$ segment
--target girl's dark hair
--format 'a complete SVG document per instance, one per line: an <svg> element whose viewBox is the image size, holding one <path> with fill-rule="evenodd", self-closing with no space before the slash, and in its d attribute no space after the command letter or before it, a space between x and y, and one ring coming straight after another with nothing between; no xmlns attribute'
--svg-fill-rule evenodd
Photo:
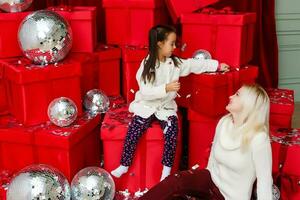
<svg viewBox="0 0 300 200"><path fill-rule="evenodd" d="M158 59L158 47L157 43L165 41L170 33L176 33L176 29L170 26L164 25L157 25L150 29L149 34L149 39L148 37L149 43L149 47L148 56L144 61L144 69L142 73L142 79L146 84L146 80L153 83L155 79L155 71L156 63ZM181 62L181 60L177 57L173 55L171 57L175 66L178 67Z"/></svg>

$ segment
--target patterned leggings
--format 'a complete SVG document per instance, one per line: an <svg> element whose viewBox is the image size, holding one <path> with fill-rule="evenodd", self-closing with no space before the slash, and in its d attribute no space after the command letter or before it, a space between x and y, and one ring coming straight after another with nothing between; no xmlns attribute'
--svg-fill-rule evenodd
<svg viewBox="0 0 300 200"><path fill-rule="evenodd" d="M155 115L152 115L148 118L143 118L139 116L135 115L132 120L129 126L124 145L121 160L121 164L125 166L131 166L134 154L136 149L137 143L139 139L150 125L151 125L152 121L156 118ZM178 120L176 116L170 116L167 121L159 120L161 128L163 129L164 135L164 148L163 155L162 164L169 167L172 167L174 160L177 142L178 126Z"/></svg>

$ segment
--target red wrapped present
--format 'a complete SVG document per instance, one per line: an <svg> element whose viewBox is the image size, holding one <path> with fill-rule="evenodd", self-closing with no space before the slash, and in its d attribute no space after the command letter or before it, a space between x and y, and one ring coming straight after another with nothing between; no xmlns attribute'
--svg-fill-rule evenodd
<svg viewBox="0 0 300 200"><path fill-rule="evenodd" d="M203 115L200 114L196 112L191 109L188 109L189 131L189 142L188 149L189 147L188 160L188 164L189 168L193 167L194 165L198 164L200 168L206 168L208 161L209 156L211 147L215 133L215 129L220 117L210 117Z"/></svg>
<svg viewBox="0 0 300 200"><path fill-rule="evenodd" d="M34 153L36 154L39 163L47 164L60 170L70 182L74 175L83 168L90 166L100 166L100 140L99 136L100 126L100 116L93 117L85 114L68 127L61 128L53 125L50 125L36 131L34 139L36 149Z"/></svg>
<svg viewBox="0 0 300 200"><path fill-rule="evenodd" d="M239 13L229 14L219 13L215 14L199 13L193 13L191 14L184 14L181 16L182 30L182 42L186 44L185 49L182 54L185 57L191 57L196 50L200 49L204 49L208 51L212 54L212 57L220 61L235 67L248 63L252 59L253 51L253 40L256 17L256 13Z"/></svg>
<svg viewBox="0 0 300 200"><path fill-rule="evenodd" d="M205 7L209 5L211 5L219 1L220 0L190 0L186 1L178 0L166 0L167 7L172 18L173 23L177 23L178 22L181 15L191 13Z"/></svg>
<svg viewBox="0 0 300 200"><path fill-rule="evenodd" d="M72 52L93 52L96 47L97 43L96 24L96 7L86 7L74 6L71 11L60 11L54 8L55 12L56 12L63 16L69 23L71 27L73 35ZM51 7L47 9L52 9Z"/></svg>
<svg viewBox="0 0 300 200"><path fill-rule="evenodd" d="M16 58L4 60L0 60L0 65L4 66L5 71L4 75L8 82L8 87L7 91L8 95L9 111L22 123L26 125L33 125L42 123L48 120L47 111L49 103L54 99L58 97L67 97L71 99L76 103L79 116L82 111L80 91L80 78L81 74L80 63L72 60L66 60L60 63L46 66L33 65L29 60L19 57L21 58Z"/></svg>
<svg viewBox="0 0 300 200"><path fill-rule="evenodd" d="M280 127L289 128L291 128L293 112L294 112L294 91L292 90L287 89L271 88L266 89L270 99L270 128L274 130L275 130Z"/></svg>
<svg viewBox="0 0 300 200"><path fill-rule="evenodd" d="M255 83L256 78L258 74L258 68L255 66L246 66L226 73L222 72L204 73L196 75L192 75L191 100L191 107L194 111L210 116L218 116L222 115L226 112L225 108L229 101L229 96L235 93L243 84L250 83Z"/></svg>
<svg viewBox="0 0 300 200"><path fill-rule="evenodd" d="M0 118L0 123L1 127L0 132L0 168L10 170L14 172L18 171L27 166L36 163L42 163L50 165L58 169L71 181L73 176L81 169L88 166L99 166L100 162L100 147L99 130L100 116L92 117L86 114L77 119L73 124L68 127L60 128L48 122L46 123L34 126L23 126L17 123L15 119L8 116Z"/></svg>
<svg viewBox="0 0 300 200"><path fill-rule="evenodd" d="M14 57L23 55L22 54L18 42L18 29L21 22L30 12L24 12L8 13L4 13L0 12L0 58Z"/></svg>
<svg viewBox="0 0 300 200"><path fill-rule="evenodd" d="M144 1L136 0L103 0L103 6L105 11L106 37L106 41L108 44L129 45L148 45L148 32L152 26L159 24L166 24L168 18L166 9L164 5L164 1L160 0L142 0Z"/></svg>
<svg viewBox="0 0 300 200"><path fill-rule="evenodd" d="M123 61L122 70L122 94L125 98L128 103L129 103L134 100L135 94L138 89L139 89L136 77L137 70L138 70L142 61L146 56L148 52L148 49L143 47L139 47L127 46L126 47L122 47L122 63Z"/></svg>
<svg viewBox="0 0 300 200"><path fill-rule="evenodd" d="M120 75L121 77L120 70L120 64L121 52L120 48L104 45L99 45L96 49L96 54L98 55L99 61L98 65L99 69L98 75L99 79L99 86L98 84L99 89L100 89L106 93L106 95L111 96L120 95Z"/></svg>
<svg viewBox="0 0 300 200"><path fill-rule="evenodd" d="M300 167L299 169L300 159L299 155L300 151L300 129L295 129L282 128L271 132L272 150L273 166L274 182L280 186L281 196L281 200L298 200L300 197L300 184L299 186L300 178Z"/></svg>
<svg viewBox="0 0 300 200"><path fill-rule="evenodd" d="M99 71L99 66L98 68L99 61L98 57L96 54L92 53L71 53L68 55L68 59L76 61L80 63L82 76L81 77L80 86L82 99L85 95L89 90L93 89L98 88L99 76L98 77Z"/></svg>
<svg viewBox="0 0 300 200"><path fill-rule="evenodd" d="M162 170L162 164L159 163L162 158L163 147L164 145L163 133L158 122L154 121L151 126L142 137L139 141L132 164L129 168L128 172L120 178L115 178L116 190L127 190L130 192L135 192L139 190L143 191L146 188L150 188L159 182ZM101 127L101 139L103 143L104 161L104 168L109 172L120 165L120 160L124 142L127 131L129 122L130 123L132 116L128 111L128 107L126 106L120 108L110 109L106 114ZM178 170L178 168L181 150L181 135L179 130L178 142L174 166L172 168L172 172Z"/></svg>
<svg viewBox="0 0 300 200"><path fill-rule="evenodd" d="M8 110L7 94L6 87L6 81L3 76L4 74L4 68L1 64L0 66L0 115L5 114L7 114Z"/></svg>

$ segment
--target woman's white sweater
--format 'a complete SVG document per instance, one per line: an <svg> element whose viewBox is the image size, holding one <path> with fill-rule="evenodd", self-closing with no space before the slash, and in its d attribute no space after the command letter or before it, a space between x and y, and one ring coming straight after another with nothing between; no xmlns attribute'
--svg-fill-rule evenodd
<svg viewBox="0 0 300 200"><path fill-rule="evenodd" d="M272 155L270 142L268 134L264 132L257 133L253 138L246 150L242 150L241 143L242 134L234 126L230 116L228 115L221 119L217 126L212 148L207 168L210 172L213 181L225 198L227 200L249 200L251 197L253 183L257 178L257 194L258 200L272 200Z"/></svg>

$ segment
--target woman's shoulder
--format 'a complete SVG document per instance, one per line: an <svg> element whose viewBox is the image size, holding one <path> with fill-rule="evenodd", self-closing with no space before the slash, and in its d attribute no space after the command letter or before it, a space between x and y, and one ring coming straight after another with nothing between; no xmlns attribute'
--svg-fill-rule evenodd
<svg viewBox="0 0 300 200"><path fill-rule="evenodd" d="M269 134L265 131L260 131L256 133L255 134L253 137L251 141L251 145L252 147L261 145L270 143L270 141Z"/></svg>

